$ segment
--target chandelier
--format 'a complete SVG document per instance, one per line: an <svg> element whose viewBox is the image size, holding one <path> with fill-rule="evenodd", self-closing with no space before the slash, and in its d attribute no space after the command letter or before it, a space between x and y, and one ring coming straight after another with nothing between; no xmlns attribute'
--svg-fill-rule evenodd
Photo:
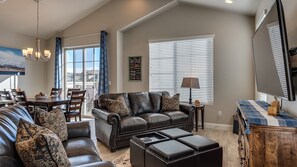
<svg viewBox="0 0 297 167"><path fill-rule="evenodd" d="M35 52L33 48L27 48L22 50L23 55L26 59L31 60L46 61L50 59L51 54L50 50L44 50L44 54L41 53L40 45L39 32L39 2L42 0L34 0L37 4L37 24L36 41Z"/></svg>

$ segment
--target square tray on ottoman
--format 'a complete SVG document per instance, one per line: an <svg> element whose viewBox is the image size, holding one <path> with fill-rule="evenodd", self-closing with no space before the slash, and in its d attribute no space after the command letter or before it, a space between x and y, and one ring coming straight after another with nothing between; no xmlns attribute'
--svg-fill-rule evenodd
<svg viewBox="0 0 297 167"><path fill-rule="evenodd" d="M192 136L193 134L187 131L177 128L169 128L171 129L167 129L159 131L159 133L160 133L170 138L171 139L176 139L181 137Z"/></svg>
<svg viewBox="0 0 297 167"><path fill-rule="evenodd" d="M177 140L182 143L194 149L198 155L197 161L196 164L198 166L205 166L218 167L222 167L222 147L219 146L219 143L205 137L197 135L193 135L195 136L191 136L179 138Z"/></svg>
<svg viewBox="0 0 297 167"><path fill-rule="evenodd" d="M145 161L146 167L181 167L183 166L188 167L192 167L196 166L196 163L197 155L193 149L175 140L170 140L168 141L167 141L151 145L149 147L146 151L145 158L146 156Z"/></svg>
<svg viewBox="0 0 297 167"><path fill-rule="evenodd" d="M135 167L145 167L145 154L146 148L152 144L153 144L169 140L169 138L163 135L156 132L151 132L153 133L149 133L141 135L133 136L131 140L130 141L130 160L131 164Z"/></svg>

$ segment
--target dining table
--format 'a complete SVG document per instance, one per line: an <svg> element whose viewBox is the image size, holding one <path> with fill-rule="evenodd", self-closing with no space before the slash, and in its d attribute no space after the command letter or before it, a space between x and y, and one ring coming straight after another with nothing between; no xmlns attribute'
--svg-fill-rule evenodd
<svg viewBox="0 0 297 167"><path fill-rule="evenodd" d="M28 98L27 101L28 106L40 107L44 107L48 110L46 111L50 111L52 110L54 106L58 106L65 105L66 107L66 111L68 110L68 106L70 99L71 98L57 97L48 97L44 98Z"/></svg>

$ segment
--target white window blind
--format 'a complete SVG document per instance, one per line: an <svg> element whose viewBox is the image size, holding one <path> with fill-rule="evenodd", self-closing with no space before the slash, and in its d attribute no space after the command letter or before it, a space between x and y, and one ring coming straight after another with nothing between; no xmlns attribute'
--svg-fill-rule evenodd
<svg viewBox="0 0 297 167"><path fill-rule="evenodd" d="M262 101L267 101L267 95L264 93L258 92L258 99Z"/></svg>
<svg viewBox="0 0 297 167"><path fill-rule="evenodd" d="M286 74L284 64L284 60L282 48L281 38L280 33L279 24L278 22L274 22L272 23L267 25L268 30L269 34L270 43L271 43L272 52L274 59L274 60L278 75L281 85L283 91L284 97L288 97L287 85Z"/></svg>
<svg viewBox="0 0 297 167"><path fill-rule="evenodd" d="M149 85L149 91L160 91L162 90L167 91L171 94L180 93L180 101L188 101L189 97L189 88L181 88L181 85L183 77L199 77L200 89L192 89L192 97L193 101L197 99L202 102L208 104L212 104L214 100L213 63L213 50L214 36L212 35L206 36L194 37L190 39L177 39L158 42L149 42L149 62L150 66Z"/></svg>

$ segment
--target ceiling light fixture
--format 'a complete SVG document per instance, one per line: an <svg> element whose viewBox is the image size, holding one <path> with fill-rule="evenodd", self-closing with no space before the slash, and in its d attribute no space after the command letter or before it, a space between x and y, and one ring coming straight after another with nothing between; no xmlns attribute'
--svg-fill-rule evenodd
<svg viewBox="0 0 297 167"><path fill-rule="evenodd" d="M23 56L27 59L31 60L46 61L50 59L51 54L50 50L44 50L44 54L41 54L40 44L39 33L39 2L42 0L34 0L37 4L37 24L36 41L36 46L34 56L33 53L34 49L32 48L23 49L22 52L23 52Z"/></svg>
<svg viewBox="0 0 297 167"><path fill-rule="evenodd" d="M233 3L233 0L225 0L225 2L229 4Z"/></svg>

